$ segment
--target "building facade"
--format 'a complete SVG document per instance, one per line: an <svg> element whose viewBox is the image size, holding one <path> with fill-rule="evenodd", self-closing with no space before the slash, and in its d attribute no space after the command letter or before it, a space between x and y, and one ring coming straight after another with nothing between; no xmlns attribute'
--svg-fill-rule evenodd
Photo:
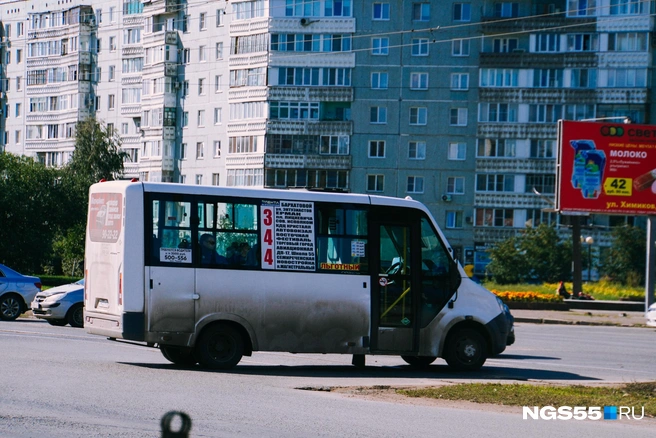
<svg viewBox="0 0 656 438"><path fill-rule="evenodd" d="M74 149L75 122L92 115L119 134L122 148L129 154L125 175L143 180L200 184L336 190L414 198L428 205L444 230L460 260L484 272L489 245L542 222L567 226L567 219L551 211L555 188L556 121L628 117L636 123L651 123L653 2L636 0L539 0L508 2L483 1L255 0L184 1L174 0L53 0L0 1L2 28L2 151L32 156L49 166L65 164ZM596 216L585 219L596 249L608 245L607 228L635 218Z"/></svg>

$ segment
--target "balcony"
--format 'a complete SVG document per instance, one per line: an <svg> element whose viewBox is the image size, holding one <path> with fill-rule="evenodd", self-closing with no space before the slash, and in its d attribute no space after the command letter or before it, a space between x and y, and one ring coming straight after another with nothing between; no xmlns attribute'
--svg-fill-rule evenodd
<svg viewBox="0 0 656 438"><path fill-rule="evenodd" d="M274 134L303 135L353 135L353 121L302 121L280 120L269 120L267 123L267 134Z"/></svg>
<svg viewBox="0 0 656 438"><path fill-rule="evenodd" d="M279 101L295 101L318 102L352 102L354 99L354 92L352 87L290 87L276 86L269 88L268 96L268 100Z"/></svg>
<svg viewBox="0 0 656 438"><path fill-rule="evenodd" d="M533 193L522 193L500 192L498 193L475 193L474 204L479 208L501 208L524 209L534 209L553 208L553 205L549 205L544 199Z"/></svg>
<svg viewBox="0 0 656 438"><path fill-rule="evenodd" d="M303 155L281 154L265 154L265 168L278 169L320 169L343 170L351 170L351 155Z"/></svg>
<svg viewBox="0 0 656 438"><path fill-rule="evenodd" d="M489 34L513 32L523 31L535 33L545 33L549 32L562 33L562 29L570 27L578 32L584 33L592 33L597 32L596 26L597 22L597 17L566 17L564 11L561 15L529 17L524 16L513 19L502 17L492 17L488 16L482 17L481 31L489 37Z"/></svg>
<svg viewBox="0 0 656 438"><path fill-rule="evenodd" d="M484 102L525 103L568 103L573 102L580 104L586 103L593 104L597 102L598 96L596 89L574 88L527 88L505 87L501 88L495 87L481 87L479 90L479 101Z"/></svg>
<svg viewBox="0 0 656 438"><path fill-rule="evenodd" d="M477 172L484 173L530 173L553 174L556 172L556 159L517 158L482 158L480 157L476 159L476 168Z"/></svg>
<svg viewBox="0 0 656 438"><path fill-rule="evenodd" d="M35 56L26 58L26 68L45 67L53 67L57 65L63 65L76 64L88 65L96 62L97 55L87 51L83 51L79 52L71 52L59 55L41 56Z"/></svg>
<svg viewBox="0 0 656 438"><path fill-rule="evenodd" d="M508 123L489 123L479 122L477 128L477 137L482 138L493 138L520 139L524 138L541 139L554 139L557 135L557 123L518 123L514 122Z"/></svg>
<svg viewBox="0 0 656 438"><path fill-rule="evenodd" d="M480 68L502 67L509 68L597 68L597 54L593 52L548 53L510 52L480 52Z"/></svg>
<svg viewBox="0 0 656 438"><path fill-rule="evenodd" d="M499 242L507 239L510 237L514 236L519 232L523 231L523 229L512 228L483 227L474 227L473 232L474 242L481 242L490 243Z"/></svg>
<svg viewBox="0 0 656 438"><path fill-rule="evenodd" d="M148 33L143 34L142 39L144 47L153 47L169 45L174 45L174 46L178 44L178 35L177 31L165 31L161 30L156 32Z"/></svg>
<svg viewBox="0 0 656 438"><path fill-rule="evenodd" d="M180 4L178 0L143 0L144 6L143 14L149 16L167 13L177 13L180 9Z"/></svg>

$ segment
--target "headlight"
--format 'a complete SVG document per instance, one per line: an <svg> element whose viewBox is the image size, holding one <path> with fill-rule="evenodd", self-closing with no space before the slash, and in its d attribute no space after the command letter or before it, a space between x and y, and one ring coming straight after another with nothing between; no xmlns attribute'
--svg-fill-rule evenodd
<svg viewBox="0 0 656 438"><path fill-rule="evenodd" d="M65 293L61 293L59 294L51 295L44 300L44 303L52 303L57 302L63 299L66 295Z"/></svg>

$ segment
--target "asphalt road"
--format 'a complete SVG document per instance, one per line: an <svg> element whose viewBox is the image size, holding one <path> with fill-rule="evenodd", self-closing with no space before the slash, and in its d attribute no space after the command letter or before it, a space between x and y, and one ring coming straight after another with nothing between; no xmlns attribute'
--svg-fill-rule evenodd
<svg viewBox="0 0 656 438"><path fill-rule="evenodd" d="M399 357L367 357L367 367L362 370L351 367L349 356L329 355L295 355L283 353L258 353L246 358L231 372L209 372L198 369L178 369L166 361L156 349L109 341L69 327L54 327L37 320L19 320L11 323L0 322L0 437L160 437L160 417L169 410L180 410L189 414L193 421L190 437L340 437L344 436L375 437L436 436L445 433L453 436L476 435L496 437L523 436L539 437L568 436L585 437L652 436L656 423L645 421L548 421L522 420L521 409L465 408L374 399L319 390L339 386L425 386L455 382L520 381L590 384L656 379L656 362L652 351L656 341L656 330L619 327L582 327L517 324L517 343L501 356L490 359L481 373L466 374L450 372L440 359L428 371L412 371Z"/></svg>

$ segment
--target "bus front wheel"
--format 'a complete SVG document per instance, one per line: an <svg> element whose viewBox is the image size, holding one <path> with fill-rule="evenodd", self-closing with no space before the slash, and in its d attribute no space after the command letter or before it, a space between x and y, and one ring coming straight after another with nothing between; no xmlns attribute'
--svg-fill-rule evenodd
<svg viewBox="0 0 656 438"><path fill-rule="evenodd" d="M462 328L449 335L446 347L444 358L450 367L460 371L472 371L480 369L486 361L487 344L485 339L477 330L470 328Z"/></svg>
<svg viewBox="0 0 656 438"><path fill-rule="evenodd" d="M200 336L196 344L195 353L199 363L204 367L211 369L224 370L233 368L241 360L244 350L244 342L240 333L234 328L225 324L219 324L206 328Z"/></svg>

